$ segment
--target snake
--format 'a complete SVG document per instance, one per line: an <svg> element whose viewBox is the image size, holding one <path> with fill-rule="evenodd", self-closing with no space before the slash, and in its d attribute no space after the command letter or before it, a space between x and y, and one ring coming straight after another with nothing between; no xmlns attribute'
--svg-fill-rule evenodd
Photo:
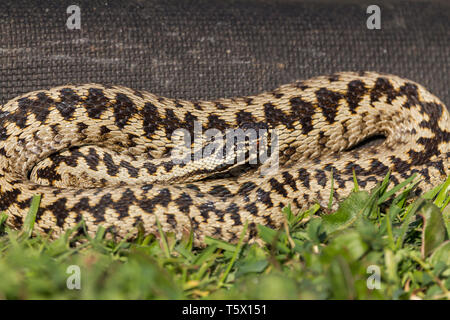
<svg viewBox="0 0 450 320"><path fill-rule="evenodd" d="M325 208L332 195L334 207L354 190L355 178L360 188L370 190L379 184L389 172L390 181L396 183L416 173L418 181L416 192L421 192L444 181L449 176L450 134L450 117L446 107L439 99L418 83L389 74L368 71L360 72L340 72L298 81L256 95L210 100L188 100L168 98L121 86L95 84L65 85L27 93L8 101L0 107L0 211L7 214L6 224L13 229L22 228L34 196L41 195L33 232L56 238L83 222L86 234L95 235L102 225L114 239L134 238L141 232L158 236L162 232L173 234L177 240L191 234L195 245L202 246L207 236L232 243L237 243L242 235L245 241L255 241L258 237L258 225L280 230L285 222L284 207L290 206L292 212L301 212L316 203ZM238 145L233 139L228 159L212 156L200 157L213 142L203 136L210 130L221 133L239 128L263 133ZM265 162L250 163L250 141L257 145L276 146L267 158L276 160L276 166L270 166ZM184 162L175 161L174 155L180 130L200 139L185 146L188 160ZM198 158L189 146L201 151ZM244 155L238 162L236 155L240 152ZM219 143L214 150L224 150Z"/></svg>

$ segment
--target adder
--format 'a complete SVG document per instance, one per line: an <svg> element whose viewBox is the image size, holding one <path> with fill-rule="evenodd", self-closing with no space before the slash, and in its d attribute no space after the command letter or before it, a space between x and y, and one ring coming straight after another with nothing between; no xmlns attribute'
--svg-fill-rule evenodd
<svg viewBox="0 0 450 320"><path fill-rule="evenodd" d="M176 233L177 239L192 231L195 244L202 245L205 235L236 243L246 221L249 225L245 240L254 241L258 224L278 229L283 223L282 207L290 205L294 213L316 202L323 205L328 202L333 174L335 203L350 193L353 187L353 171L361 188L372 189L390 171L392 181L397 182L416 173L420 179L419 191L435 186L449 176L450 134L449 112L442 102L419 84L393 75L370 72L343 72L292 83L258 95L209 101L190 101L166 98L120 86L108 86L96 84L68 85L28 93L11 100L0 108L0 210L8 214L7 224L15 228L22 227L33 196L40 193L41 199L35 225L35 232L50 233L54 239L83 220L88 233L94 234L100 225L109 229L114 236L121 238L137 235L139 225L147 233L158 234L158 221L164 231ZM264 128L277 134L277 169L262 174L263 164L238 163L237 174L231 172L236 166L193 157L189 163L176 163L170 155L175 146L173 138L176 130L181 129L194 135L196 121L203 131L216 128L219 132L235 128Z"/></svg>

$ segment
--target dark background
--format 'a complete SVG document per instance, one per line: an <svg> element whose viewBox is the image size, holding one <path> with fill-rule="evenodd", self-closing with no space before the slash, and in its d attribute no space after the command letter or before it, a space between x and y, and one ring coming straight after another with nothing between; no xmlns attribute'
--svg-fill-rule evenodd
<svg viewBox="0 0 450 320"><path fill-rule="evenodd" d="M165 96L190 99L205 99L255 94L295 80L340 71L370 70L391 73L419 82L435 94L449 107L450 103L449 59L450 55L450 0L424 1L300 1L288 0L273 1L254 0L156 1L150 0L104 1L26 1L0 0L0 105L20 94L30 91L68 83L97 82L107 84L119 84ZM367 7L370 3L381 6L381 30L366 29ZM81 7L81 30L68 30L66 8L73 3Z"/></svg>

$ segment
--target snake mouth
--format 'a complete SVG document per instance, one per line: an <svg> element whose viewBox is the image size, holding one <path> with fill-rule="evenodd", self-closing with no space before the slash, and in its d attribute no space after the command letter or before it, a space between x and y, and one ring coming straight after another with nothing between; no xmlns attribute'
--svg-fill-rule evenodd
<svg viewBox="0 0 450 320"><path fill-rule="evenodd" d="M385 141L387 137L383 134L375 134L367 137L356 144L344 150L347 152L354 151L358 151L363 149L380 145Z"/></svg>

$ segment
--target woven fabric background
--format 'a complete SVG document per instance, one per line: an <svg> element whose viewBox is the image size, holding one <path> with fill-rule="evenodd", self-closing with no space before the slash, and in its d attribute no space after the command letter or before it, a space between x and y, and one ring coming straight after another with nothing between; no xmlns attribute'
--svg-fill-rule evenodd
<svg viewBox="0 0 450 320"><path fill-rule="evenodd" d="M166 1L146 0L108 1L84 0L36 1L2 0L0 4L0 105L21 93L62 84L96 82L107 84L119 84L165 96L190 99L204 99L253 94L299 79L346 70L372 70L396 74L421 83L450 106L449 58L450 54L450 0L399 1L352 1L236 0ZM367 30L367 6L373 2L381 7L381 30ZM77 4L81 9L81 30L69 30L66 26L67 6Z"/></svg>

